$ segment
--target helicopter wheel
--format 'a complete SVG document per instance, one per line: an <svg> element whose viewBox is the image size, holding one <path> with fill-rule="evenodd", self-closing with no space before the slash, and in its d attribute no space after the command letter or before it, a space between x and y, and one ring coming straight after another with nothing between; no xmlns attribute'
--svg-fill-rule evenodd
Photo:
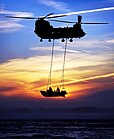
<svg viewBox="0 0 114 139"><path fill-rule="evenodd" d="M42 42L43 41L41 37L40 42Z"/></svg>
<svg viewBox="0 0 114 139"><path fill-rule="evenodd" d="M64 42L66 40L63 39L60 41Z"/></svg>
<svg viewBox="0 0 114 139"><path fill-rule="evenodd" d="M73 39L72 38L68 41L73 42Z"/></svg>
<svg viewBox="0 0 114 139"><path fill-rule="evenodd" d="M51 39L47 40L50 42L51 42Z"/></svg>

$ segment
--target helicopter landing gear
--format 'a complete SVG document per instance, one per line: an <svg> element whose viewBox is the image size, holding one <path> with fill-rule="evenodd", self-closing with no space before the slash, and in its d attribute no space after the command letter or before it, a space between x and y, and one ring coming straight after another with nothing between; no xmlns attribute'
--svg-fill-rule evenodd
<svg viewBox="0 0 114 139"><path fill-rule="evenodd" d="M44 40L41 38L40 41L41 42Z"/></svg>
<svg viewBox="0 0 114 139"><path fill-rule="evenodd" d="M73 39L72 38L68 41L73 42Z"/></svg>
<svg viewBox="0 0 114 139"><path fill-rule="evenodd" d="M65 42L65 40L63 39L60 41Z"/></svg>
<svg viewBox="0 0 114 139"><path fill-rule="evenodd" d="M47 40L50 42L51 42L51 39Z"/></svg>

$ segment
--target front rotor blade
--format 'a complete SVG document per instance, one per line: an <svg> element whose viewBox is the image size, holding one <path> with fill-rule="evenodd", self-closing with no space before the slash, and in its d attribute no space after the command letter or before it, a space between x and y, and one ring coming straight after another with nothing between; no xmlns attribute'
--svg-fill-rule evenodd
<svg viewBox="0 0 114 139"><path fill-rule="evenodd" d="M54 16L49 16L46 18L54 18L63 17L67 15L52 15Z"/></svg>
<svg viewBox="0 0 114 139"><path fill-rule="evenodd" d="M49 13L49 14L41 18L45 18L43 19L47 18L49 18L47 17L51 15L55 13Z"/></svg>
<svg viewBox="0 0 114 139"><path fill-rule="evenodd" d="M55 13L51 13L45 16L39 17L39 19L43 19L48 18L46 19L51 18L63 17L65 15L58 16L60 15L56 15L50 16ZM38 17L22 17L10 16L4 16L7 18L15 18L28 19L38 19Z"/></svg>
<svg viewBox="0 0 114 139"><path fill-rule="evenodd" d="M51 21L59 22L70 23L77 23L75 22L70 21L58 20L48 20Z"/></svg>
<svg viewBox="0 0 114 139"><path fill-rule="evenodd" d="M86 23L82 22L81 24L110 24L108 23L98 23L100 22L96 23L98 22L94 23Z"/></svg>
<svg viewBox="0 0 114 139"><path fill-rule="evenodd" d="M15 18L28 19L39 19L36 17L22 17L10 16L4 16L7 18Z"/></svg>
<svg viewBox="0 0 114 139"><path fill-rule="evenodd" d="M75 12L71 12L64 14L57 14L54 16L59 17L63 16L61 17L66 16L75 15L89 13L98 12L107 11L114 10L114 7L110 7L106 8L94 9L87 10ZM51 15L51 17L52 17L52 16Z"/></svg>

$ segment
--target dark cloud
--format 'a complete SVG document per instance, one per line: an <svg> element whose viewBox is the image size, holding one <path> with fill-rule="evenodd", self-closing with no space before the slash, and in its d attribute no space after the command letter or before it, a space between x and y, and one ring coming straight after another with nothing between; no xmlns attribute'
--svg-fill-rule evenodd
<svg viewBox="0 0 114 139"><path fill-rule="evenodd" d="M96 70L96 69L102 72L104 71L106 75L107 74L110 72L110 73L113 72L114 66L113 62L110 62L112 61L114 61L112 58L111 60L109 60L111 61L104 64L94 65L87 66L83 66L71 68L70 67L67 69L65 70L70 70L74 71L79 70L79 71L92 70ZM96 75L98 75L98 72L96 72ZM100 73L99 73L100 75L102 74ZM94 74L95 74L95 73L94 72Z"/></svg>
<svg viewBox="0 0 114 139"><path fill-rule="evenodd" d="M0 92L12 91L16 89L16 87L11 86L7 87L9 86L0 86Z"/></svg>
<svg viewBox="0 0 114 139"><path fill-rule="evenodd" d="M42 85L47 85L47 81L43 79L42 80L31 82L32 86L33 84L35 88L42 87Z"/></svg>
<svg viewBox="0 0 114 139"><path fill-rule="evenodd" d="M105 83L110 84L114 82L114 80L113 76L108 76L110 77L105 77L94 79L91 80L91 82L93 82L96 83L94 82L99 83L103 83L101 84ZM108 87L108 86L107 85L107 87Z"/></svg>
<svg viewBox="0 0 114 139"><path fill-rule="evenodd" d="M110 107L108 108L113 107L114 107L114 89L112 90L107 90L95 92L94 91L88 94L90 95L86 96L85 96L78 99L77 102L78 106L90 106L101 107L105 108Z"/></svg>

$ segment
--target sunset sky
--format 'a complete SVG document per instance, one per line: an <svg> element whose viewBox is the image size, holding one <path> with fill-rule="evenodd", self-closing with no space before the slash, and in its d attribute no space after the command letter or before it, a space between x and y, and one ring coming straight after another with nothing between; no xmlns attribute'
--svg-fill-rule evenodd
<svg viewBox="0 0 114 139"><path fill-rule="evenodd" d="M8 0L0 0L0 109L9 108L29 108L33 107L38 108L66 108L81 107L90 106L110 108L114 107L114 39L114 0L98 0L94 1L88 0L89 1L83 0L78 1L72 0L68 1L62 0L14 0L16 1ZM66 16L58 19L73 21L77 21L77 15L82 15L82 22L107 22L110 24L98 25L81 25L87 35L80 39L75 39L72 43L68 41L65 69L65 88L68 93L65 98L57 97L59 98L45 98L40 94L40 90L47 90L47 82L49 74L50 62L51 55L52 43L45 40L41 43L39 38L34 34L35 20L9 19L4 17L7 15L16 16L38 17L43 16L53 12L55 14L64 14L69 13L70 16ZM61 85L61 77L63 60L64 44L61 40L55 40L55 47L53 63L52 82L52 86L55 90L56 87ZM50 23L55 27L73 26L73 24L60 23L54 22ZM70 15L71 12L76 12L72 15ZM77 14L75 14L79 11L82 11ZM84 11L89 11L90 12L81 12ZM94 10L99 9L101 10Z"/></svg>

